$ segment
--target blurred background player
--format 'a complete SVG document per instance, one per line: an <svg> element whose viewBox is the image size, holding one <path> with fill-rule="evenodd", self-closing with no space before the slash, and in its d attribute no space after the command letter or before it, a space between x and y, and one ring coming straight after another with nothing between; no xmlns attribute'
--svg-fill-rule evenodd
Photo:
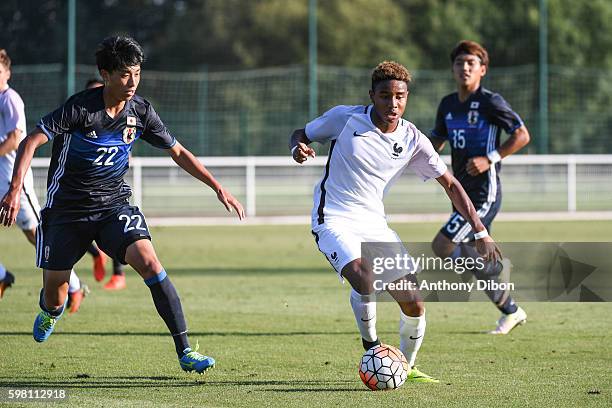
<svg viewBox="0 0 612 408"><path fill-rule="evenodd" d="M307 124L304 129L296 129L289 140L293 159L300 164L316 154L308 145L314 141L322 143L331 142L324 176L315 188L312 216L312 233L319 249L342 278L346 278L352 287L350 301L361 336L363 346L366 350L380 343L376 331L376 304L373 272L362 258L361 245L364 241L402 244L399 236L387 225L383 201L385 193L406 168L412 169L424 180L435 178L442 185L451 201L479 233L477 242L480 252L495 257L496 246L484 243L492 243L470 200L459 183L450 173L428 139L411 123L402 118L407 101L411 76L405 67L395 62L384 61L374 69L369 94L372 104L367 106L337 106ZM416 356L424 338L426 324L424 304L413 291L387 290L400 306L400 348L412 368L406 381L421 382L440 382L415 368ZM414 275L406 270L389 280L395 282L414 281Z"/></svg>
<svg viewBox="0 0 612 408"><path fill-rule="evenodd" d="M26 129L26 120L23 101L17 92L8 85L11 73L11 62L10 58L4 49L0 49L0 196L6 194L11 180L17 147L25 135ZM21 197L21 207L17 217L17 224L31 244L36 246L36 229L39 223L40 207L33 186L33 179L32 170L28 168L24 181ZM68 292L69 296L69 306L70 314L78 311L84 296L88 291L86 285L82 285L78 277L72 269L70 276ZM15 279L13 274L0 263L0 299L2 298L7 288L11 287Z"/></svg>
<svg viewBox="0 0 612 408"><path fill-rule="evenodd" d="M502 191L499 176L502 159L516 152L529 143L529 133L520 117L501 96L481 86L481 80L486 75L489 62L487 50L475 41L461 41L451 52L452 73L457 85L457 91L444 97L439 104L431 140L434 147L440 152L448 140L451 150L453 172L474 204L482 222L490 232L492 223L501 206ZM472 227L454 206L453 212L447 222L436 235L432 244L434 252L441 257L478 257L471 246L458 244L475 240ZM516 326L526 321L526 312L517 305L506 290L495 290L485 292L503 314L491 334L506 334ZM500 262L482 269L472 269L473 274L479 279L498 279L504 265ZM510 136L500 147L500 135L503 128Z"/></svg>
<svg viewBox="0 0 612 408"><path fill-rule="evenodd" d="M124 267L119 261L113 258L112 260L113 266L113 273L108 282L104 285L104 289L109 290L120 290L126 288L126 283ZM98 249L96 245L93 241L91 245L88 249L88 252L94 257L94 276L97 281L102 281L106 273L105 269L106 257L104 253ZM85 89L90 89L104 86L103 80L96 78L91 78L86 82Z"/></svg>
<svg viewBox="0 0 612 408"><path fill-rule="evenodd" d="M203 372L215 365L214 359L201 354L189 345L186 323L178 293L156 255L144 216L139 208L129 204L131 189L123 180L128 168L128 157L134 141L141 139L166 152L177 165L215 191L218 199L228 211L235 210L241 220L245 216L243 207L192 154L171 135L149 102L136 95L144 53L136 41L127 37L107 37L98 47L95 60L105 83L103 88L88 89L72 96L60 107L42 118L35 129L20 143L15 161L15 168L9 189L0 202L0 223L10 227L17 216L24 179L36 149L48 141L53 141L47 201L37 233L37 266L43 269L43 286L39 300L40 311L33 322L33 339L38 342L46 342L64 312L70 269L82 257L93 240L110 256L129 264L140 274L150 291L159 316L163 319L173 340L180 366L185 371ZM148 361L145 355L141 361L146 365Z"/></svg>

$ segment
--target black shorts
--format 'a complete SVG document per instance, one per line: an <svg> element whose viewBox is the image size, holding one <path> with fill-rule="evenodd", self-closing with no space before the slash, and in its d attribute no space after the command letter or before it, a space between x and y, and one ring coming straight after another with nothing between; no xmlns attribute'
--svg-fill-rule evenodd
<svg viewBox="0 0 612 408"><path fill-rule="evenodd" d="M470 224L455 210L451 215L449 219L440 230L441 233L455 243L466 242L474 241L474 233ZM481 221L489 232L491 232L491 224L501 208L501 194L498 194L494 202L487 201L479 203L473 203Z"/></svg>
<svg viewBox="0 0 612 408"><path fill-rule="evenodd" d="M91 214L72 216L66 213L59 213L44 209L41 213L41 222L37 230L36 263L38 267L51 270L66 270L71 269L85 253L94 239L97 243L100 249L111 257L125 264L125 253L128 246L137 240L151 238L144 216L137 207L126 204L120 207Z"/></svg>

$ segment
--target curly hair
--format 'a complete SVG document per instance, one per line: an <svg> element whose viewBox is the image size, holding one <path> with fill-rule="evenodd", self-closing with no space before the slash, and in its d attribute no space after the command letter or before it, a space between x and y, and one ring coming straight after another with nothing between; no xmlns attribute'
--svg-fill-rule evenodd
<svg viewBox="0 0 612 408"><path fill-rule="evenodd" d="M383 61L376 66L372 73L372 90L375 90L376 86L381 82L389 80L395 80L404 81L408 86L412 80L412 77L409 71L402 65L394 61Z"/></svg>
<svg viewBox="0 0 612 408"><path fill-rule="evenodd" d="M11 64L11 60L7 53L5 49L0 49L0 64L2 64L6 67L5 68L10 70Z"/></svg>

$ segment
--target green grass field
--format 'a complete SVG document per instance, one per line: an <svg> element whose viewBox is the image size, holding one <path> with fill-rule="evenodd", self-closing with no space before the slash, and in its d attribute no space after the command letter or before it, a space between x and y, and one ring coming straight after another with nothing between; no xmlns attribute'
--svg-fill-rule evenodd
<svg viewBox="0 0 612 408"><path fill-rule="evenodd" d="M480 333L493 325L499 314L489 303L431 303L427 305L428 329L418 362L422 370L441 379L441 384L408 384L393 392L370 392L360 382L356 368L363 350L348 302L349 285L343 285L317 250L306 226L271 226L261 227L153 228L154 245L181 296L193 343L199 341L201 350L217 358L217 368L202 376L181 372L170 337L154 308L149 292L136 273L128 269L128 290L114 293L105 292L91 277L91 261L86 257L77 266L77 271L93 290L77 314L63 317L51 338L44 345L33 342L31 334L42 274L33 267L34 251L16 229L0 230L0 260L16 274L17 282L0 303L1 319L0 387L67 388L70 406L102 407L121 406L269 406L278 407L333 406L412 407L569 406L612 406L612 305L591 303L524 303L530 322L506 337L493 337ZM495 224L494 235L500 241L605 241L611 239L612 222L561 222L501 223ZM378 331L383 341L398 345L398 307L392 303L379 304ZM393 225L404 241L429 241L440 224L423 223Z"/></svg>

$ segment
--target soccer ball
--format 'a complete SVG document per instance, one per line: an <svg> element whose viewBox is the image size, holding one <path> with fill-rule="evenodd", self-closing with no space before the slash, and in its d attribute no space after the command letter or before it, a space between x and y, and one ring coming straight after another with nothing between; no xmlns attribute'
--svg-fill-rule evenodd
<svg viewBox="0 0 612 408"><path fill-rule="evenodd" d="M360 378L366 386L372 390L390 390L398 388L405 382L409 371L409 365L403 353L398 349L389 345L381 344L371 348L365 352L361 360L359 371Z"/></svg>

